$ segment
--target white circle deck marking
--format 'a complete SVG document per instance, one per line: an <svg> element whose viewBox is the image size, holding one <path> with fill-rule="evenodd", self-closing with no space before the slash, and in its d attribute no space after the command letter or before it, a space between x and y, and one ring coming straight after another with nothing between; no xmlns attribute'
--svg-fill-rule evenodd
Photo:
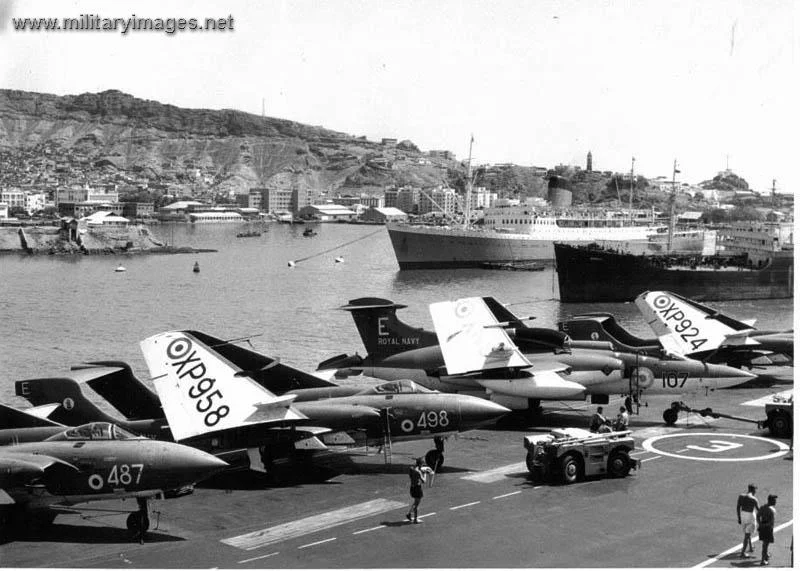
<svg viewBox="0 0 800 571"><path fill-rule="evenodd" d="M772 459L786 454L789 450L789 446L785 443L763 437L748 435L742 435L719 433L677 433L652 437L646 440L642 444L642 448L653 453L676 458L703 461L726 462L745 462ZM779 450L776 452L756 457L726 458L698 457L663 451L657 448L653 445L656 441L670 438L685 437L699 437L719 438L723 437L732 438L741 438L754 440L778 446Z"/></svg>

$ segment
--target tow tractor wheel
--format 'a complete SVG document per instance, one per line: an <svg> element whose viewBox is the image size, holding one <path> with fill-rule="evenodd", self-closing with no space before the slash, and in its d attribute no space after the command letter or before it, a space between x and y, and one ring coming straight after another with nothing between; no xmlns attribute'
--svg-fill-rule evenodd
<svg viewBox="0 0 800 571"><path fill-rule="evenodd" d="M624 478L630 473L630 458L626 450L615 450L610 454L608 462L608 472L612 477L619 478Z"/></svg>
<svg viewBox="0 0 800 571"><path fill-rule="evenodd" d="M536 475L536 467L534 463L534 453L532 450L527 453L526 458L526 464L527 468L531 474Z"/></svg>
<svg viewBox="0 0 800 571"><path fill-rule="evenodd" d="M777 437L784 438L789 436L791 432L791 420L789 415L783 411L772 414L769 420L769 429L770 435Z"/></svg>
<svg viewBox="0 0 800 571"><path fill-rule="evenodd" d="M136 534L143 533L148 530L150 525L149 518L146 512L139 511L130 513L127 518L126 523L128 530Z"/></svg>
<svg viewBox="0 0 800 571"><path fill-rule="evenodd" d="M562 479L565 484L571 484L576 482L580 479L582 470L579 460L574 455L570 454L562 458L561 463L561 475Z"/></svg>
<svg viewBox="0 0 800 571"><path fill-rule="evenodd" d="M670 426L675 424L678 418L678 409L670 408L665 410L663 414L663 418L665 423Z"/></svg>
<svg viewBox="0 0 800 571"><path fill-rule="evenodd" d="M443 464L444 462L444 455L436 449L432 449L426 453L425 457L425 461L427 465L437 473Z"/></svg>

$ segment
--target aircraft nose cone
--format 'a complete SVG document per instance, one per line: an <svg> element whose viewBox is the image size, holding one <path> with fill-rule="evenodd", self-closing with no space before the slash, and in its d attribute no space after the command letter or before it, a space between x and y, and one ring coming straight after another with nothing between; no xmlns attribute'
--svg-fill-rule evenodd
<svg viewBox="0 0 800 571"><path fill-rule="evenodd" d="M730 387L742 384L758 376L745 370L723 365L708 365L709 376L715 379L718 388Z"/></svg>
<svg viewBox="0 0 800 571"><path fill-rule="evenodd" d="M197 449L187 447L178 460L184 473L194 478L198 481L223 470L229 466L226 462L210 454Z"/></svg>
<svg viewBox="0 0 800 571"><path fill-rule="evenodd" d="M491 401L474 397L469 397L469 399L461 403L461 416L464 423L470 425L476 425L491 421L510 412L510 409Z"/></svg>

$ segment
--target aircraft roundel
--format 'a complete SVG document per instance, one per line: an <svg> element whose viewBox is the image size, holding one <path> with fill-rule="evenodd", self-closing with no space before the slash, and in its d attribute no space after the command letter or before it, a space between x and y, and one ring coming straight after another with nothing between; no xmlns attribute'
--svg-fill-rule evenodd
<svg viewBox="0 0 800 571"><path fill-rule="evenodd" d="M599 335L597 332L593 332L589 335L592 340L596 341L599 339Z"/></svg>
<svg viewBox="0 0 800 571"><path fill-rule="evenodd" d="M635 386L639 389L647 389L653 385L655 377L651 369L644 367L640 367L635 369L631 376L634 387Z"/></svg>
<svg viewBox="0 0 800 571"><path fill-rule="evenodd" d="M167 348L167 356L171 359L178 359L187 355L192 347L191 341L185 337L179 337L170 342Z"/></svg>
<svg viewBox="0 0 800 571"><path fill-rule="evenodd" d="M664 295L660 295L653 300L653 304L656 309L662 309L670 305L670 298Z"/></svg>
<svg viewBox="0 0 800 571"><path fill-rule="evenodd" d="M62 401L62 405L65 410L69 411L73 409L75 405L75 403L73 399L69 397L67 397Z"/></svg>
<svg viewBox="0 0 800 571"><path fill-rule="evenodd" d="M88 479L88 483L90 487L94 490L100 490L103 486L103 479L100 475L96 474L92 474Z"/></svg>
<svg viewBox="0 0 800 571"><path fill-rule="evenodd" d="M465 318L471 314L472 310L471 304L467 301L461 300L456 303L455 308L455 313L458 318Z"/></svg>
<svg viewBox="0 0 800 571"><path fill-rule="evenodd" d="M414 424L412 420L408 419L404 419L401 423L401 429L405 432L409 432L413 431L414 427Z"/></svg>

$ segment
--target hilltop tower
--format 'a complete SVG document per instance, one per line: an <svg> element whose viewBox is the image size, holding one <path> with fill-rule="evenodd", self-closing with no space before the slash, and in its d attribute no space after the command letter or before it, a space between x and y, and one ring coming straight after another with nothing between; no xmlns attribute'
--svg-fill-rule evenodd
<svg viewBox="0 0 800 571"><path fill-rule="evenodd" d="M586 163L586 169L588 172L592 172L592 154L590 150L587 154Z"/></svg>

